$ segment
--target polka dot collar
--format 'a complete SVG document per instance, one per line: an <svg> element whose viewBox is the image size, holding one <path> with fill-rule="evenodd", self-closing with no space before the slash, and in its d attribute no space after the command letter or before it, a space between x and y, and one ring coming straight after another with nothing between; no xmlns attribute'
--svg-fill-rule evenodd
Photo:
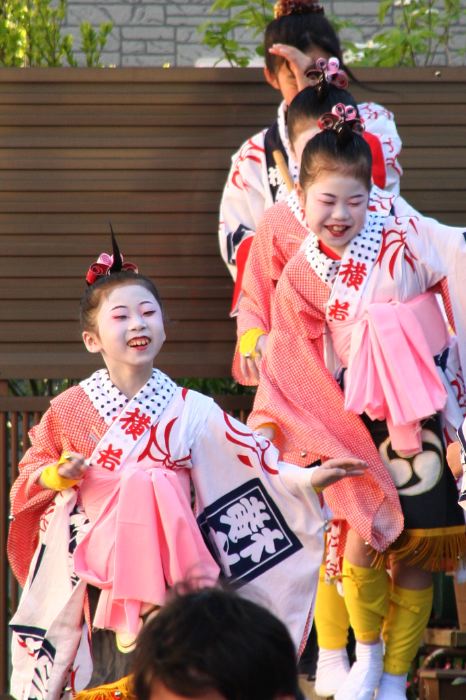
<svg viewBox="0 0 466 700"><path fill-rule="evenodd" d="M111 425L115 419L128 404L130 400L111 382L107 369L101 369L92 374L89 378L79 383L94 407L107 425ZM138 404L144 412L152 416L151 425L156 422L174 396L177 386L170 378L159 370L154 368L151 376L147 383L143 386L132 400Z"/></svg>
<svg viewBox="0 0 466 700"><path fill-rule="evenodd" d="M312 231L304 242L302 248L309 263L318 276L329 286L333 285L341 265L346 264L347 260L352 259L363 264L368 268L375 262L381 243L381 234L385 217L382 213L368 212L365 224L361 232L350 241L341 260L335 260L329 257L321 250L318 238Z"/></svg>

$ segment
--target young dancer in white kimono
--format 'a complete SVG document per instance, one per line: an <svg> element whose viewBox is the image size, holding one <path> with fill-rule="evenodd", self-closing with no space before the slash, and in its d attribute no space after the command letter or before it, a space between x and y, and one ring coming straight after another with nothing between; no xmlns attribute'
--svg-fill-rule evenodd
<svg viewBox="0 0 466 700"><path fill-rule="evenodd" d="M81 302L82 337L88 351L101 354L106 367L56 398L30 435L32 445L20 463L20 474L11 491L13 520L8 545L11 567L25 591L12 621L12 695L20 700L54 700L100 684L118 681L128 670L128 657L122 653L130 648L146 616L163 604L167 589L179 580L198 575L202 580L214 582L220 573L246 595L260 596L287 625L298 649L302 648L308 632L322 550L323 521L319 498L313 487L323 487L345 476L361 475L366 465L357 459L332 460L308 471L279 461L275 446L223 412L210 398L178 386L152 365L166 337L158 294L152 282L122 260L116 247L113 256L103 254L87 273L88 288ZM129 693L127 681L99 690L99 696ZM195 490L195 518L190 504L190 482ZM78 697L96 696L90 689Z"/></svg>
<svg viewBox="0 0 466 700"><path fill-rule="evenodd" d="M232 315L236 315L241 286L241 281L250 246L258 225L265 211L276 202L285 200L290 192L282 171L289 171L292 183L297 181L299 169L290 147L287 128L287 107L300 90L313 82L305 73L319 57L337 57L342 67L351 75L344 65L339 39L331 24L325 16L322 5L312 0L281 1L275 3L275 19L266 27L264 39L265 78L270 85L281 92L283 100L279 107L276 121L269 127L250 137L232 157L232 164L224 190L220 208L219 237L221 255L235 282L232 304ZM369 102L358 105L360 116L364 118L374 157L375 182L378 186L399 193L399 177L403 171L397 160L402 146L391 112L376 103ZM285 167L280 169L273 154L278 151Z"/></svg>
<svg viewBox="0 0 466 700"><path fill-rule="evenodd" d="M241 384L254 385L258 383L261 358L266 349L267 335L270 331L273 302L276 286L285 265L298 251L309 231L297 192L293 190L285 201L276 203L265 212L253 240L244 272L237 321L238 342L233 362L232 375ZM321 581L316 601L315 622L319 648L315 685L316 693L325 697L332 695L349 671L349 663L346 649L348 638L348 618L344 602L335 584ZM296 162L300 163L302 152L308 140L319 131L317 124L319 118L339 102L357 107L356 101L348 91L342 88L347 82L335 58L327 60L319 58L313 73L317 82L316 86L303 89L292 101L288 110L288 132L291 146ZM416 212L403 199L387 192L372 184L369 207L374 212L403 214ZM378 179L373 160L372 182ZM367 141L367 131L363 136Z"/></svg>
<svg viewBox="0 0 466 700"><path fill-rule="evenodd" d="M286 458L303 463L344 453L349 444L370 468L357 487L349 481L325 492L334 516L349 528L343 565L345 599L357 641L357 661L335 696L336 700L371 700L378 684L378 700L404 699L406 675L430 615L432 595L430 571L454 568L466 548L464 518L459 507L454 480L444 461L444 437L461 423L466 400L461 370L466 364L466 243L463 231L414 216L395 216L368 208L372 157L363 139L349 128L359 124L352 109L343 106L321 121L326 130L312 139L304 150L300 174L301 200L311 233L300 251L286 266L276 286L271 328L250 424L275 439ZM433 290L442 284L444 303L461 342L450 335ZM372 567L374 552L390 553L391 580L383 567ZM385 659L380 639L382 627L385 644ZM404 512L401 519L395 486Z"/></svg>

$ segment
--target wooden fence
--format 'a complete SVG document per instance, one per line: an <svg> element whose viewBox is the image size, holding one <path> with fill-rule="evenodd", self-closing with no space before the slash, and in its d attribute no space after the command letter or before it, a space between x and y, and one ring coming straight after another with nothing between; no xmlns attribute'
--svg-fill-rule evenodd
<svg viewBox="0 0 466 700"><path fill-rule="evenodd" d="M108 248L108 224L111 220L127 258L137 260L141 270L156 279L169 314L168 340L160 358L160 367L174 377L229 377L235 325L227 318L232 286L219 255L216 235L219 199L232 153L244 139L273 120L279 96L265 84L258 69L4 69L0 71L0 608L0 692L7 692L7 620L17 601L17 590L7 569L5 554L9 487L14 477L18 456L25 449L27 428L38 420L48 401L40 397L22 398L7 396L7 379L83 377L95 368L95 359L82 350L77 321L77 302L83 287L83 273L97 253ZM402 193L418 210L452 224L465 224L464 184L466 177L466 70L461 68L440 69L367 69L356 72L365 85L353 87L356 98L376 101L393 110L404 143ZM225 407L235 411L247 407L248 397L223 398Z"/></svg>

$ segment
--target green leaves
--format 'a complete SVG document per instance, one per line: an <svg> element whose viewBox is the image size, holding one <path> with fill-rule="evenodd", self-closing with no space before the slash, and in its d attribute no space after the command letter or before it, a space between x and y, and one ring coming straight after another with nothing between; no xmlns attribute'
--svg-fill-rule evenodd
<svg viewBox="0 0 466 700"><path fill-rule="evenodd" d="M4 0L0 12L0 66L9 67L24 67L39 66L58 67L63 65L78 66L73 50L73 38L72 34L62 35L62 31L66 18L68 0L15 0ZM88 66L100 66L101 54L113 25L109 23L102 23L98 30L94 30L88 22L83 22L81 26L81 50L84 54Z"/></svg>
<svg viewBox="0 0 466 700"><path fill-rule="evenodd" d="M107 41L108 36L114 25L110 22L106 22L102 23L97 32L89 22L85 21L80 24L81 41L81 49L85 56L87 67L102 67L101 60L101 55Z"/></svg>
<svg viewBox="0 0 466 700"><path fill-rule="evenodd" d="M408 66L435 65L440 52L450 64L455 56L465 55L466 50L456 48L452 50L452 29L459 24L462 13L462 0L380 0L377 14L380 24L390 21L391 25L374 34L367 42L342 41L345 51L346 62L350 65L379 66ZM210 8L209 13L229 12L229 16L223 21L208 20L197 29L203 34L203 43L210 48L216 50L233 66L247 66L254 54L263 55L262 42L263 31L272 17L272 3L259 0L248 2L241 0L215 0ZM358 30L353 22L331 17L332 23L337 31L344 29ZM241 41L245 34L251 39L261 38L254 50L246 47Z"/></svg>
<svg viewBox="0 0 466 700"><path fill-rule="evenodd" d="M242 0L216 0L209 9L210 14L220 11L229 11L231 16L223 21L208 20L198 27L198 31L203 34L202 43L210 48L215 50L219 49L222 55L228 62L232 66L244 67L248 66L254 54L263 55L262 36L266 26L273 18L273 5L263 0L253 0L249 2ZM241 38L245 35L254 38L260 37L260 42L253 50L241 44Z"/></svg>
<svg viewBox="0 0 466 700"><path fill-rule="evenodd" d="M393 16L393 27L389 27L375 34L368 43L358 44L359 53L355 64L370 66L427 66L436 64L440 53L445 54L447 64L453 60L451 45L452 30L461 18L461 0L398 0L394 1L384 0L379 3L378 17L380 22L384 22L390 12ZM463 50L455 50L456 55L465 55Z"/></svg>

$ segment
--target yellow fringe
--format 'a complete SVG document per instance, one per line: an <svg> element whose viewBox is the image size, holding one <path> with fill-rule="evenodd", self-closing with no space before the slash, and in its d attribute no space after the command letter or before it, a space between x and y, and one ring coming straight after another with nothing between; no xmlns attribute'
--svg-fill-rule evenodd
<svg viewBox="0 0 466 700"><path fill-rule="evenodd" d="M132 687L132 676L128 675L115 682L80 691L73 696L75 700L135 700Z"/></svg>
<svg viewBox="0 0 466 700"><path fill-rule="evenodd" d="M466 555L466 530L464 525L442 528L405 530L386 552L375 554L374 565L378 567L386 564L387 556L392 561L407 560L410 566L419 566L423 569L430 571L450 571L458 568L459 560Z"/></svg>

